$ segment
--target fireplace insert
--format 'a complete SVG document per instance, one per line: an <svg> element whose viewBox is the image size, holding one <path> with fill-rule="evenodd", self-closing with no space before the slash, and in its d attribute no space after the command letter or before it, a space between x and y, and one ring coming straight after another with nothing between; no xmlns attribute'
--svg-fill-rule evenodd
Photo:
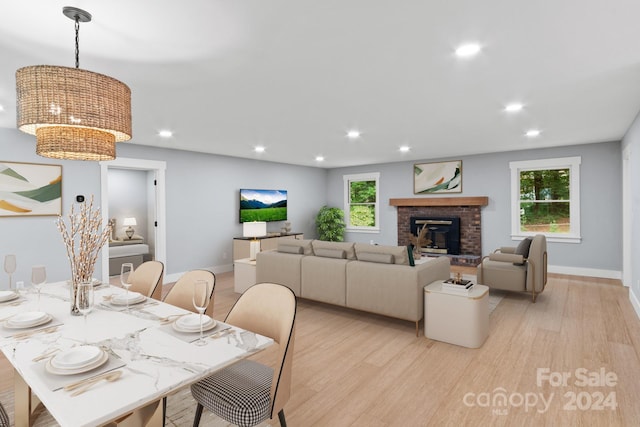
<svg viewBox="0 0 640 427"><path fill-rule="evenodd" d="M460 217L410 217L410 232L417 236L420 231L423 227L427 227L428 231L425 236L432 242L422 248L425 253L460 255Z"/></svg>

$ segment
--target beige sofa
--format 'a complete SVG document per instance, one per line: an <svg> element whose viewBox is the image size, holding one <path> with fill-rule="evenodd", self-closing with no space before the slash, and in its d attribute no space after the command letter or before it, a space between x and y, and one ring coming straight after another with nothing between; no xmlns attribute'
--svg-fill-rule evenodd
<svg viewBox="0 0 640 427"><path fill-rule="evenodd" d="M447 257L431 258L415 266L411 266L406 247L369 245L358 243L336 242L327 242L316 240L292 240L278 244L277 250L261 252L257 254L256 265L256 281L277 283L287 286L299 297L374 313L415 322L417 332L419 321L423 318L424 286L434 281L450 278L450 264Z"/></svg>

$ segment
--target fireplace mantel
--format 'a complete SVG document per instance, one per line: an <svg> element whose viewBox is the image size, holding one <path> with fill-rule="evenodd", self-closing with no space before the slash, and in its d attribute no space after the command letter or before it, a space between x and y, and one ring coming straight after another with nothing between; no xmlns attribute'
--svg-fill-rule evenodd
<svg viewBox="0 0 640 427"><path fill-rule="evenodd" d="M488 196L479 196L477 197L448 197L426 198L395 198L389 199L389 205L392 206L484 206L488 205Z"/></svg>

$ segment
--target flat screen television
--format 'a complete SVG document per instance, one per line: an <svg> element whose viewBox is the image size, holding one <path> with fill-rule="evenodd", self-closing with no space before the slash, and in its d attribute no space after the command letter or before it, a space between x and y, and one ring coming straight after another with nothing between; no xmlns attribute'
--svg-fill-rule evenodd
<svg viewBox="0 0 640 427"><path fill-rule="evenodd" d="M266 222L287 220L287 190L244 189L240 189L240 209L239 213L240 223L255 221L264 221Z"/></svg>

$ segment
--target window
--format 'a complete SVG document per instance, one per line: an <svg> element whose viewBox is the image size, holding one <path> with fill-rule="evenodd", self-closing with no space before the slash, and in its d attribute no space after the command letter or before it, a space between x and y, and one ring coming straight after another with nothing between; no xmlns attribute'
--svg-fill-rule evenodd
<svg viewBox="0 0 640 427"><path fill-rule="evenodd" d="M350 231L379 231L379 173L369 173L367 174L347 175L343 176L344 184L344 194L345 196L344 205L346 228Z"/></svg>
<svg viewBox="0 0 640 427"><path fill-rule="evenodd" d="M549 241L558 241L576 243L580 243L580 193L579 182L581 157L576 157L562 158L527 161L510 162L512 195L512 237L516 238L538 234L545 234Z"/></svg>

